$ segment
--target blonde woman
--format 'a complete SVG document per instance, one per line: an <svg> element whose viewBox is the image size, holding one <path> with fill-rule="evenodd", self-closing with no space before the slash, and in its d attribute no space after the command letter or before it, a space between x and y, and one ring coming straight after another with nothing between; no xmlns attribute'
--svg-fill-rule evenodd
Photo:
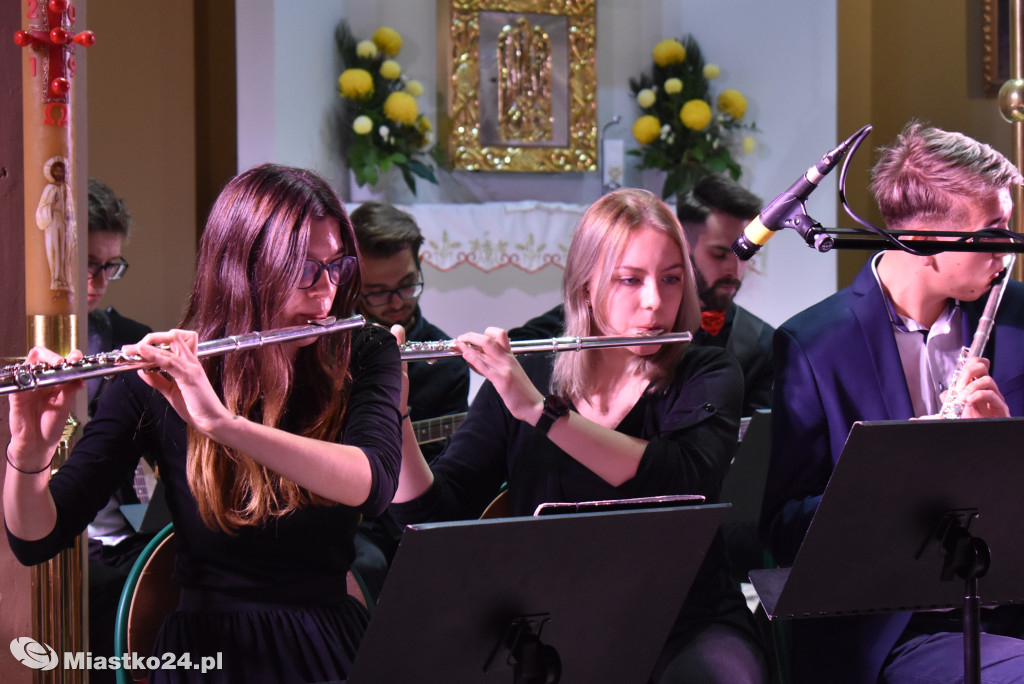
<svg viewBox="0 0 1024 684"><path fill-rule="evenodd" d="M520 358L511 354L507 333L492 327L481 333L463 334L456 342L466 362L488 380L477 395L465 423L430 468L420 455L409 420L403 424L403 461L398 492L390 511L401 523L476 518L507 481L513 515L528 515L542 502L599 500L673 494L702 494L714 501L735 448L743 390L742 373L737 363L721 349L674 345L626 347ZM689 253L678 220L664 203L646 190L622 189L604 196L584 213L572 239L563 280L567 336L650 335L673 331L695 331L701 318ZM720 536L713 544L675 624L651 678L657 682L763 682L766 678L764 660L750 613L730 579Z"/></svg>

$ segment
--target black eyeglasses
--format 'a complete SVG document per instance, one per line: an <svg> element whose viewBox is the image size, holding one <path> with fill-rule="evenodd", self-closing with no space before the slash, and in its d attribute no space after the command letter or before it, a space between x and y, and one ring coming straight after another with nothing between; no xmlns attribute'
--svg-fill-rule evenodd
<svg viewBox="0 0 1024 684"><path fill-rule="evenodd" d="M101 264L91 261L87 263L87 270L89 279L96 278L98 274L102 271L108 281L118 280L124 276L129 266L128 262L121 257L118 257L106 263Z"/></svg>
<svg viewBox="0 0 1024 684"><path fill-rule="evenodd" d="M424 283L422 280L419 282L403 286L395 289L378 291L361 295L364 301L369 306L383 306L388 304L393 296L397 296L400 300L409 300L417 298L422 294Z"/></svg>
<svg viewBox="0 0 1024 684"><path fill-rule="evenodd" d="M337 258L325 264L308 258L304 263L298 286L299 289L309 289L316 285L322 272L327 271L330 282L336 286L351 279L358 267L356 256L346 255Z"/></svg>

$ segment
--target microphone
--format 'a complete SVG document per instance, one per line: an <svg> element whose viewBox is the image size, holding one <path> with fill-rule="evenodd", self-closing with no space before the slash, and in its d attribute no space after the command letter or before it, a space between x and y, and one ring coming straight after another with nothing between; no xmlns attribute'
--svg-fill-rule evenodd
<svg viewBox="0 0 1024 684"><path fill-rule="evenodd" d="M833 238L820 231L820 225L806 214L805 201L826 175L838 165L853 141L868 127L864 127L834 149L828 152L790 187L762 209L758 217L750 222L732 246L733 252L743 261L749 260L777 231L785 227L792 227L799 231L808 243L822 251L827 251L832 248Z"/></svg>

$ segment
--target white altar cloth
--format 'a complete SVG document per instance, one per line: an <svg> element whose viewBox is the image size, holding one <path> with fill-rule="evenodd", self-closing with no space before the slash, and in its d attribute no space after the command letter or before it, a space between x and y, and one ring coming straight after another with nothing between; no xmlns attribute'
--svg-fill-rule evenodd
<svg viewBox="0 0 1024 684"><path fill-rule="evenodd" d="M405 211L413 215L425 238L420 254L423 262L441 271L448 271L462 264L470 265L486 273L511 265L531 274L550 266L563 268L572 234L586 207L582 205L529 201L468 204L419 203L399 206Z"/></svg>

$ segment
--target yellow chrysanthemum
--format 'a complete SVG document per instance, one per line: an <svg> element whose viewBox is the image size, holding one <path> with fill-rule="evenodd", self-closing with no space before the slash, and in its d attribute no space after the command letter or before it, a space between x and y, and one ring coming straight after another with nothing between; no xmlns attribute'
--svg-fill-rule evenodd
<svg viewBox="0 0 1024 684"><path fill-rule="evenodd" d="M370 40L363 40L357 44L356 49L357 55L362 58L372 59L377 57L379 53L377 46Z"/></svg>
<svg viewBox="0 0 1024 684"><path fill-rule="evenodd" d="M385 26L381 26L372 35L372 42L383 52L389 57L395 57L401 49L402 45L402 37L395 30Z"/></svg>
<svg viewBox="0 0 1024 684"><path fill-rule="evenodd" d="M649 88L646 88L639 91L636 96L637 104L642 108L647 108L653 105L656 100L656 96L653 90Z"/></svg>
<svg viewBox="0 0 1024 684"><path fill-rule="evenodd" d="M430 121L426 117L421 114L416 121L416 127L420 132L425 133L433 130L433 127Z"/></svg>
<svg viewBox="0 0 1024 684"><path fill-rule="evenodd" d="M364 135L370 133L373 127L373 123L369 116L363 115L359 115L353 122L352 127L354 132L360 135Z"/></svg>
<svg viewBox="0 0 1024 684"><path fill-rule="evenodd" d="M699 131L707 127L711 120L712 116L711 108L704 100L694 99L685 103L680 112L680 119L684 125L692 130Z"/></svg>
<svg viewBox="0 0 1024 684"><path fill-rule="evenodd" d="M748 154L752 153L756 147L756 143L755 139L751 136L745 136L743 140L743 151Z"/></svg>
<svg viewBox="0 0 1024 684"><path fill-rule="evenodd" d="M719 96L718 101L718 106L719 110L737 120L741 119L745 114L747 107L747 103L745 98L739 91L732 89L724 90Z"/></svg>
<svg viewBox="0 0 1024 684"><path fill-rule="evenodd" d="M418 116L418 106L415 99L409 94L402 92L392 92L384 102L383 109L385 116L391 120L401 124L410 125L414 123Z"/></svg>
<svg viewBox="0 0 1024 684"><path fill-rule="evenodd" d="M710 80L713 79L718 78L720 74L720 69L718 65L714 64L707 64L704 66L703 73L704 77Z"/></svg>
<svg viewBox="0 0 1024 684"><path fill-rule="evenodd" d="M675 94L681 92L683 88L683 82L678 78L668 78L664 84L664 89L667 94Z"/></svg>
<svg viewBox="0 0 1024 684"><path fill-rule="evenodd" d="M402 70L399 63L393 60L384 60L380 67L379 72L383 78L390 80L397 80L401 75Z"/></svg>
<svg viewBox="0 0 1024 684"><path fill-rule="evenodd" d="M686 57L686 52L685 48L679 41L671 39L667 39L658 43L653 50L653 57L654 61L658 66L663 67L685 61Z"/></svg>
<svg viewBox="0 0 1024 684"><path fill-rule="evenodd" d="M352 69L347 69L339 76L339 88L343 97L356 100L370 97L374 91L373 79L369 72L363 69L354 68Z"/></svg>
<svg viewBox="0 0 1024 684"><path fill-rule="evenodd" d="M405 92L415 97L420 96L423 92L423 86L419 81L415 80L411 80L406 83L404 90Z"/></svg>
<svg viewBox="0 0 1024 684"><path fill-rule="evenodd" d="M661 124L657 117L650 115L646 115L639 118L633 125L632 132L635 139L642 145L646 145L652 142L658 138L661 128Z"/></svg>

